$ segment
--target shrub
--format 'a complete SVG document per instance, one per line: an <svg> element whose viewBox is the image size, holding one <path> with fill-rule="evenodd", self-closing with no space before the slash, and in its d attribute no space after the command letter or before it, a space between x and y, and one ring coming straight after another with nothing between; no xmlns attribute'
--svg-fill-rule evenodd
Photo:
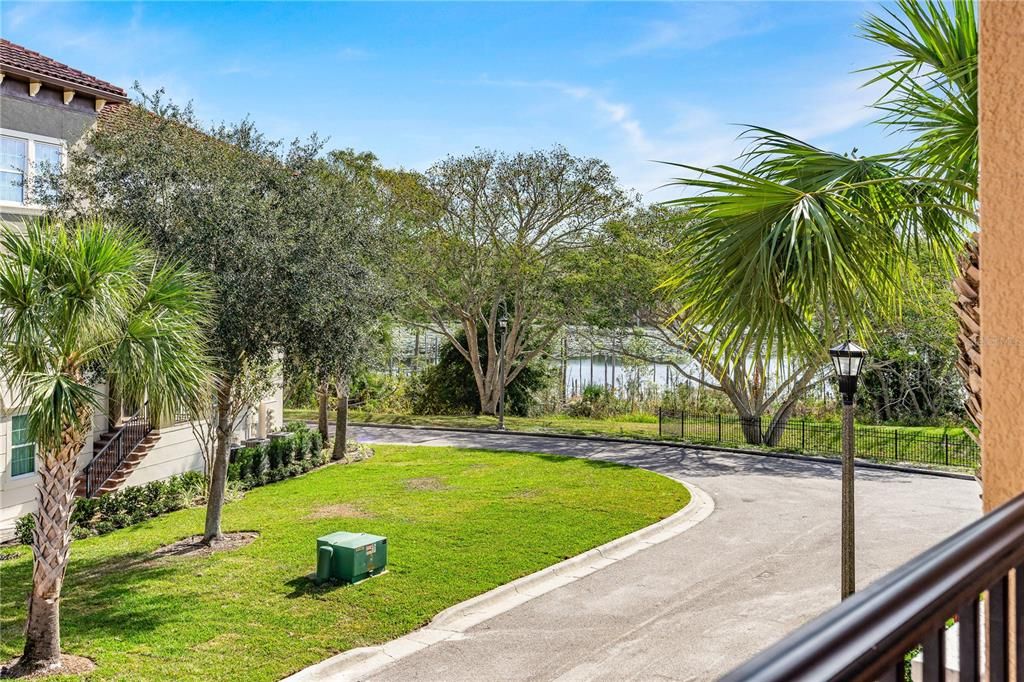
<svg viewBox="0 0 1024 682"><path fill-rule="evenodd" d="M26 514L17 519L15 525L15 534L17 539L21 544L28 545L33 545L33 533L35 526L35 519L34 514Z"/></svg>
<svg viewBox="0 0 1024 682"><path fill-rule="evenodd" d="M269 470L274 470L278 469L286 464L290 460L293 447L292 436L272 439L268 447Z"/></svg>
<svg viewBox="0 0 1024 682"><path fill-rule="evenodd" d="M235 453L235 460L233 464L229 464L228 473L228 481L259 477L265 467L267 451L263 446L250 446L237 449ZM270 467L273 467L273 454L271 453Z"/></svg>
<svg viewBox="0 0 1024 682"><path fill-rule="evenodd" d="M309 435L309 454L311 457L323 450L324 446L323 438L319 431L311 431Z"/></svg>
<svg viewBox="0 0 1024 682"><path fill-rule="evenodd" d="M618 401L610 390L598 385L591 385L586 387L578 400L571 403L567 406L566 413L573 417L596 418L606 418L620 412Z"/></svg>
<svg viewBox="0 0 1024 682"><path fill-rule="evenodd" d="M71 535L73 539L84 539L93 535L95 533L89 528L81 526L74 526L71 530Z"/></svg>
<svg viewBox="0 0 1024 682"><path fill-rule="evenodd" d="M225 494L225 502L231 502L236 501L242 498L247 488L242 482L237 481L233 482L229 482L226 487Z"/></svg>
<svg viewBox="0 0 1024 682"><path fill-rule="evenodd" d="M94 527L94 531L99 535L105 534L117 529L115 525L108 521L98 521Z"/></svg>
<svg viewBox="0 0 1024 682"><path fill-rule="evenodd" d="M205 496L205 478L198 472L190 471L163 481L154 481L141 486L130 486L113 493L90 499L81 498L76 500L72 515L74 537L85 537L92 534L103 534L113 530L137 524L165 513L193 505Z"/></svg>
<svg viewBox="0 0 1024 682"><path fill-rule="evenodd" d="M313 454L309 460L310 468L314 468L325 465L328 460L327 450L321 450L318 452Z"/></svg>
<svg viewBox="0 0 1024 682"><path fill-rule="evenodd" d="M87 528L91 528L98 512L99 506L100 498L78 498L75 502L71 516L71 522L73 529L77 527Z"/></svg>
<svg viewBox="0 0 1024 682"><path fill-rule="evenodd" d="M206 499L206 479L200 472L190 471L171 479L171 486L176 496L175 501L179 508L185 508L197 505Z"/></svg>
<svg viewBox="0 0 1024 682"><path fill-rule="evenodd" d="M294 460L299 461L303 460L308 456L311 444L310 437L310 432L307 430L301 430L293 433L291 439L293 443L293 448ZM289 462L285 460L284 464L287 466Z"/></svg>
<svg viewBox="0 0 1024 682"><path fill-rule="evenodd" d="M127 527L171 511L194 506L205 499L207 481L201 472L189 471L162 481L154 481L141 486L131 486L100 497L76 499L71 513L72 537L79 539ZM319 433L308 429L305 424L293 425L291 434L287 437L273 440L269 446L254 446L237 449L235 459L228 469L227 501L239 499L245 490L299 475L326 463L328 459ZM16 538L23 544L31 544L35 522L34 515L28 514L18 518L15 525ZM292 452L302 452L300 456L293 461ZM270 467L265 466L265 458L269 459Z"/></svg>

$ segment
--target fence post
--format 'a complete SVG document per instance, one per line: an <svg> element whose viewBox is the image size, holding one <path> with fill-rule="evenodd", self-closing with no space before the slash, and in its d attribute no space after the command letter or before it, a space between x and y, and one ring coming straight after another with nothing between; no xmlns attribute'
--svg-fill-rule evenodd
<svg viewBox="0 0 1024 682"><path fill-rule="evenodd" d="M944 432L944 438L945 464L948 465L950 464L949 455L949 436L948 432Z"/></svg>
<svg viewBox="0 0 1024 682"><path fill-rule="evenodd" d="M680 424L681 432L680 439L685 441L685 407L680 412L680 417L681 421Z"/></svg>
<svg viewBox="0 0 1024 682"><path fill-rule="evenodd" d="M717 424L718 438L718 442L722 442L722 418L721 413L717 413Z"/></svg>
<svg viewBox="0 0 1024 682"><path fill-rule="evenodd" d="M658 435L660 439L662 436L662 419L663 415L661 406L659 406L658 411Z"/></svg>
<svg viewBox="0 0 1024 682"><path fill-rule="evenodd" d="M801 420L801 450L805 450L805 430L806 422L805 420Z"/></svg>
<svg viewBox="0 0 1024 682"><path fill-rule="evenodd" d="M894 459L899 460L899 430L894 428L894 436L895 452Z"/></svg>

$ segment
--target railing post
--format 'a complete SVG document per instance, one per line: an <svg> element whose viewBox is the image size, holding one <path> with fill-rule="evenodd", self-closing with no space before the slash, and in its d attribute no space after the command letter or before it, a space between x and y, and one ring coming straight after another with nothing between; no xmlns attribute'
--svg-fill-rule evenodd
<svg viewBox="0 0 1024 682"><path fill-rule="evenodd" d="M658 411L658 435L660 439L662 436L662 421L663 415L662 408L663 407L659 406Z"/></svg>
<svg viewBox="0 0 1024 682"><path fill-rule="evenodd" d="M680 422L681 432L680 439L685 441L685 408L682 408L680 414Z"/></svg>
<svg viewBox="0 0 1024 682"><path fill-rule="evenodd" d="M806 421L802 419L801 424L801 450L805 450L805 431Z"/></svg>
<svg viewBox="0 0 1024 682"><path fill-rule="evenodd" d="M944 447L945 463L947 466L950 464L949 451L949 436L948 432L944 432Z"/></svg>
<svg viewBox="0 0 1024 682"><path fill-rule="evenodd" d="M899 460L899 430L894 428L894 444L895 448L894 459Z"/></svg>
<svg viewBox="0 0 1024 682"><path fill-rule="evenodd" d="M722 418L721 413L717 413L717 424L718 438L718 442L722 442Z"/></svg>

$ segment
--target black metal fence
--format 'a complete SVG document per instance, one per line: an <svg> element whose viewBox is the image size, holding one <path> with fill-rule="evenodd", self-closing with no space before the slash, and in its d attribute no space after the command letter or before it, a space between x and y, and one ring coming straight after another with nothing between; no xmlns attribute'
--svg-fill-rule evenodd
<svg viewBox="0 0 1024 682"><path fill-rule="evenodd" d="M699 413L682 410L660 409L659 414L659 436L700 444L719 444L737 447L765 447L785 451L838 457L841 453L841 424L811 422L798 419L774 425L769 417L743 418L733 415ZM980 465L980 451L975 441L966 434L938 433L899 427L855 426L857 457L880 462L939 465L973 470Z"/></svg>

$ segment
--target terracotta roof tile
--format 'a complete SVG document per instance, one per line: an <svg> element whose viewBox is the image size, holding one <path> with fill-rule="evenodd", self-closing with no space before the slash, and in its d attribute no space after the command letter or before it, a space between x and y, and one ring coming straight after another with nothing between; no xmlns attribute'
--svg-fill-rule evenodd
<svg viewBox="0 0 1024 682"><path fill-rule="evenodd" d="M40 77L44 83L47 77L79 85L120 98L126 98L126 92L119 87L78 70L5 39L0 39L0 71L6 67L21 70Z"/></svg>

